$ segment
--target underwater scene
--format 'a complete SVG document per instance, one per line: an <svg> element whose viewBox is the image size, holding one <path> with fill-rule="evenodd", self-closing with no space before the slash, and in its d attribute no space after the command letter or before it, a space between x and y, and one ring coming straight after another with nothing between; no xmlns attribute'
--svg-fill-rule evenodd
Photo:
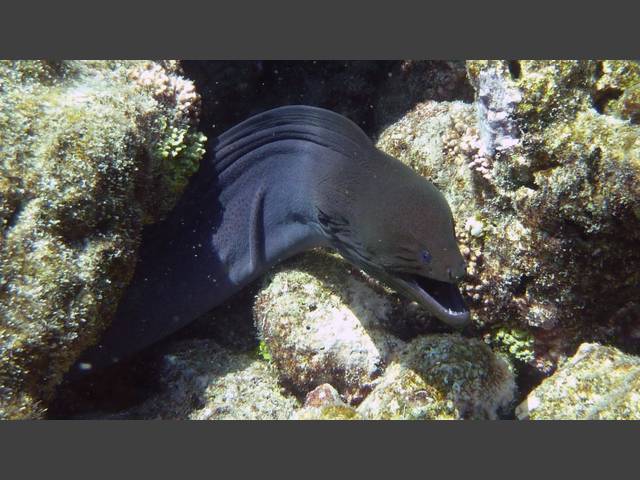
<svg viewBox="0 0 640 480"><path fill-rule="evenodd" d="M3 61L0 70L0 419L377 420L499 420L640 419L640 62L619 60L361 61Z"/></svg>

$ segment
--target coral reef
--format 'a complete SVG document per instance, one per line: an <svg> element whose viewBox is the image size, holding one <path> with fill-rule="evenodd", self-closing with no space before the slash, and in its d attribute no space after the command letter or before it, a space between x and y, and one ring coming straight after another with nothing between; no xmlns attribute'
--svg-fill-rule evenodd
<svg viewBox="0 0 640 480"><path fill-rule="evenodd" d="M259 338L248 325L253 293L244 295L242 304L219 309L180 334L159 374L169 376L164 393L128 416L148 418L306 418L311 419L408 418L494 418L512 413L516 372L522 396L561 365L557 373L540 385L517 412L523 418L637 418L637 359L627 353L640 353L640 251L636 248L640 237L640 66L629 61L471 61L461 62L241 62L185 63L204 97L203 121L206 135L213 136L252 114L281 104L302 103L324 106L349 116L377 140L377 146L407 164L437 185L449 202L456 222L456 234L469 269L461 287L471 309L472 325L460 335L441 334L450 330L401 297L329 252L314 251L280 265L262 281L253 309ZM172 77L172 63L138 65L128 77L143 97L170 104L173 113L151 122L156 132L145 146L142 170L123 179L136 181L137 198L152 198L158 185L168 191L178 192L202 149L202 138L184 118L195 118L198 108L192 87ZM7 226L30 217L29 203L22 209L9 192ZM161 216L165 208L136 202L136 223ZM583 345L573 359L567 360L583 342L598 342L612 346ZM129 274L126 270L113 280L121 286ZM131 241L126 263L132 258L136 241ZM258 398L259 407L251 410L251 396Z"/></svg>
<svg viewBox="0 0 640 480"><path fill-rule="evenodd" d="M320 251L315 251L282 265L264 280L264 287L258 294L254 309L259 331L283 383L299 395L307 395L307 405L314 392L324 384L330 384L332 389L341 396L349 405L359 405L356 412L364 418L495 418L497 410L509 406L515 391L514 377L506 362L493 354L490 348L483 342L454 335L434 335L417 337L408 344L396 337L388 327L394 320L393 297L375 281L356 271L337 256ZM307 418L323 418L330 416L322 404L301 415ZM330 411L352 414L341 403L329 402Z"/></svg>
<svg viewBox="0 0 640 480"><path fill-rule="evenodd" d="M434 419L492 419L510 407L515 391L514 376L507 363L482 341L447 334L418 337L409 343L400 345L388 367L384 369L373 390L357 405L361 399L342 395L331 384L323 383L305 393L303 402L279 381L281 373L275 363L258 358L253 354L231 350L205 338L173 342L153 363L158 364L153 374L155 381L152 395L138 405L110 413L95 411L77 417L99 419L279 419L312 420L403 419L419 420ZM330 372L337 383L345 383L338 372Z"/></svg>
<svg viewBox="0 0 640 480"><path fill-rule="evenodd" d="M586 343L581 345L575 355L564 362L554 374L529 394L527 398L516 410L517 418L534 420L551 419L607 419L611 420L640 419L640 357L624 354L616 348Z"/></svg>
<svg viewBox="0 0 640 480"><path fill-rule="evenodd" d="M582 341L597 340L627 343L625 332L636 331L640 318L637 307L640 255L637 249L640 215L640 129L634 116L634 96L640 81L637 65L632 62L564 61L476 61L467 63L469 78L477 93L474 105L451 102L424 102L381 134L377 146L402 160L433 181L442 190L452 207L463 252L470 261L465 285L475 327L491 336L502 328L524 331L534 342L525 349L534 356L512 353L513 360L528 363L544 374L552 373L557 361L572 353Z"/></svg>
<svg viewBox="0 0 640 480"><path fill-rule="evenodd" d="M203 138L196 130L198 99L191 82L181 77L178 62L60 61L1 61L0 70L0 300L0 418L39 417L65 371L83 349L93 342L109 321L120 294L132 274L142 225L163 216L173 205L203 153ZM159 155L168 144L172 148L167 156Z"/></svg>

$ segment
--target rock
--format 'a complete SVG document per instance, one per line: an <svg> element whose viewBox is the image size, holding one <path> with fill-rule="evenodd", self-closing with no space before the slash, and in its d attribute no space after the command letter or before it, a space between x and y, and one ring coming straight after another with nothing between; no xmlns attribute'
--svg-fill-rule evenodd
<svg viewBox="0 0 640 480"><path fill-rule="evenodd" d="M495 418L497 413L511 404L515 389L513 375L503 359L495 355L484 342L455 335L433 335L416 338L402 349L383 373L373 390L358 407L347 404L338 390L328 383L322 384L309 391L302 406L290 390L279 383L280 372L274 362L260 359L254 354L236 352L223 347L211 340L189 340L176 343L161 357L154 375L158 390L141 404L123 411L107 414L84 414L82 418L105 419L288 419L298 420L429 419Z"/></svg>
<svg viewBox="0 0 640 480"><path fill-rule="evenodd" d="M156 375L160 384L160 392L138 406L125 411L103 417L113 419L144 419L247 420L287 419L299 405L294 396L284 394L278 382L276 373L270 364L246 353L234 352L220 346L211 340L191 340L175 344L161 359L161 365Z"/></svg>
<svg viewBox="0 0 640 480"><path fill-rule="evenodd" d="M328 405L334 405L343 403L339 393L329 384L322 384L307 394L305 400L304 407L320 407Z"/></svg>
<svg viewBox="0 0 640 480"><path fill-rule="evenodd" d="M295 412L291 419L296 420L353 420L361 418L353 407L349 406L342 401L338 392L330 384L324 384L317 387L307 394L303 407Z"/></svg>
<svg viewBox="0 0 640 480"><path fill-rule="evenodd" d="M636 62L561 61L467 62L468 75L477 95L473 105L460 102L423 102L382 133L377 146L408 164L435 183L444 194L452 208L461 249L468 253L468 274L463 285L472 313L473 326L497 346L504 340L504 331L515 331L533 341L529 354L511 357L518 364L526 363L546 375L584 340L597 339L639 349L630 345L628 332L638 331L640 323L637 300L640 290L640 252L636 247L640 238L640 133L634 101L640 77Z"/></svg>
<svg viewBox="0 0 640 480"><path fill-rule="evenodd" d="M596 72L597 80L593 95L594 107L602 113L616 116L624 120L628 120L635 125L640 124L640 63L627 61L611 60L598 63Z"/></svg>
<svg viewBox="0 0 640 480"><path fill-rule="evenodd" d="M255 306L255 316L259 333L285 384L303 396L321 384L330 383L351 402L356 402L371 389L375 379L379 376L392 352L404 343L386 331L383 323L391 313L391 303L380 286L355 270L336 255L315 250L280 266L266 278L263 289L258 293Z"/></svg>
<svg viewBox="0 0 640 480"><path fill-rule="evenodd" d="M488 346L479 340L462 338L458 335L434 335L418 337L410 342L386 371L376 387L357 408L358 413L368 419L427 419L496 418L499 410L507 408L513 400L515 391L514 376L505 360L494 354Z"/></svg>
<svg viewBox="0 0 640 480"><path fill-rule="evenodd" d="M579 348L575 355L564 362L556 372L530 393L526 400L520 404L516 410L516 414L519 419L541 420L546 419L607 419L611 420L640 419L640 357L625 354L615 348L592 343L584 343Z"/></svg>
<svg viewBox="0 0 640 480"><path fill-rule="evenodd" d="M0 418L34 418L42 415L56 385L81 351L93 343L106 326L132 273L143 223L157 220L171 208L203 153L204 138L197 132L198 98L191 82L181 77L177 62L115 61L1 61L0 66L0 224L0 312Z"/></svg>

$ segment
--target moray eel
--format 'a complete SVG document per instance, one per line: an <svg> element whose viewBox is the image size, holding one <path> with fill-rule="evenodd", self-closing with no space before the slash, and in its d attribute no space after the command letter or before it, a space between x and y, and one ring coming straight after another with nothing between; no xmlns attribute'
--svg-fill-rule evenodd
<svg viewBox="0 0 640 480"><path fill-rule="evenodd" d="M174 332L221 303L283 259L317 246L331 247L338 251L345 259L415 301L445 323L459 328L467 323L470 316L456 284L465 275L465 263L456 244L453 219L448 203L435 186L403 163L376 149L366 134L353 122L334 112L307 106L287 106L261 113L233 127L218 138L211 157L204 161L169 218L145 231L135 275L118 308L114 319L98 344L83 354L71 372L94 370L127 357Z"/></svg>

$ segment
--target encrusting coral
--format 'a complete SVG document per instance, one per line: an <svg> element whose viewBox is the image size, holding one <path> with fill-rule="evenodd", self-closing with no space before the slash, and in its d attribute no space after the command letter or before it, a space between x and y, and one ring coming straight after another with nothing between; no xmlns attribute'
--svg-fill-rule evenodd
<svg viewBox="0 0 640 480"><path fill-rule="evenodd" d="M581 345L575 355L562 363L557 372L530 393L527 398L516 410L516 415L521 419L600 419L619 420L640 418L640 358L625 354L616 348L595 344L586 343Z"/></svg>
<svg viewBox="0 0 640 480"><path fill-rule="evenodd" d="M191 82L181 77L178 62L121 61L1 61L0 70L0 287L0 418L39 417L63 374L81 351L93 342L108 322L135 265L135 256L143 223L155 221L170 210L203 154L204 137L197 132L198 97Z"/></svg>

